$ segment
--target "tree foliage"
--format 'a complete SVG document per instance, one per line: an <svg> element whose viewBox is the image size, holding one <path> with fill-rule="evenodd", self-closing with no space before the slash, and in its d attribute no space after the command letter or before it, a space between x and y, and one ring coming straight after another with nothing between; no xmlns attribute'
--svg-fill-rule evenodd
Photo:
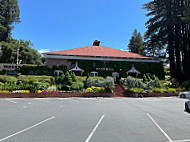
<svg viewBox="0 0 190 142"><path fill-rule="evenodd" d="M18 0L0 0L0 41L7 41L8 38L10 38L11 32L11 31L14 27L13 24L15 23L19 23L20 21L20 12L18 4Z"/></svg>
<svg viewBox="0 0 190 142"><path fill-rule="evenodd" d="M149 43L152 43L159 44L167 46L167 51L169 54L170 66L170 70L172 77L177 79L180 83L182 80L186 80L190 79L190 52L189 48L190 44L190 33L190 27L189 23L185 20L183 20L185 16L184 13L185 9L189 8L189 3L185 0L153 0L143 5L143 8L149 11L147 15L146 16L150 17L148 21L146 22L147 30L145 34L145 38L147 39ZM150 46L151 47L154 51L154 46Z"/></svg>
<svg viewBox="0 0 190 142"><path fill-rule="evenodd" d="M0 62L3 63L17 63L17 49L20 48L19 55L19 60L22 60L21 64L34 64L38 65L42 64L41 57L37 50L33 49L33 45L30 40L25 40L25 41L21 39L20 40L16 40L11 37L11 31L14 27L14 24L19 23L20 23L20 12L18 2L18 0L0 0L0 42L1 46L0 53Z"/></svg>
<svg viewBox="0 0 190 142"><path fill-rule="evenodd" d="M138 53L144 55L145 53L145 47L142 36L141 37L140 31L138 34L137 29L135 29L130 40L130 43L128 44L128 48L130 52Z"/></svg>
<svg viewBox="0 0 190 142"><path fill-rule="evenodd" d="M19 53L19 60L23 60L20 62L23 64L34 64L38 65L42 64L41 60L41 56L39 52L38 54L38 51L32 48L33 45L30 40L28 42L27 40L25 41L20 39L19 41L12 39L11 38L10 42L1 42L2 46L0 57L0 62L3 63L16 63L17 61L17 51L18 47L20 48Z"/></svg>

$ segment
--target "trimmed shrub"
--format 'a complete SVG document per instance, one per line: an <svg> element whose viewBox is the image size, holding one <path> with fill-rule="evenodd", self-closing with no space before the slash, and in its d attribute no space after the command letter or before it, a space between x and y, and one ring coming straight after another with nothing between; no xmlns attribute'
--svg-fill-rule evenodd
<svg viewBox="0 0 190 142"><path fill-rule="evenodd" d="M87 77L80 76L76 76L76 81L83 82L85 82L87 78Z"/></svg>
<svg viewBox="0 0 190 142"><path fill-rule="evenodd" d="M2 75L0 75L0 82L6 83L4 82L12 83L17 82L17 78L12 76Z"/></svg>
<svg viewBox="0 0 190 142"><path fill-rule="evenodd" d="M91 88L87 88L85 91L85 93L93 93L95 91Z"/></svg>
<svg viewBox="0 0 190 142"><path fill-rule="evenodd" d="M114 81L112 77L106 77L106 80L104 82L104 86L102 87L109 88L113 88L114 86Z"/></svg>
<svg viewBox="0 0 190 142"><path fill-rule="evenodd" d="M71 86L71 89L74 90L79 90L83 89L84 85L84 83L82 82L73 82Z"/></svg>
<svg viewBox="0 0 190 142"><path fill-rule="evenodd" d="M147 83L147 87L148 89L155 88L161 88L162 86L159 80L157 79L153 80L152 80Z"/></svg>
<svg viewBox="0 0 190 142"><path fill-rule="evenodd" d="M160 88L152 88L152 91L158 93L164 93L164 90Z"/></svg>
<svg viewBox="0 0 190 142"><path fill-rule="evenodd" d="M30 79L29 82L29 84L34 84L39 81L36 79Z"/></svg>
<svg viewBox="0 0 190 142"><path fill-rule="evenodd" d="M175 93L177 90L174 88L168 88L168 92L171 93Z"/></svg>
<svg viewBox="0 0 190 142"><path fill-rule="evenodd" d="M106 80L102 81L101 81L98 79L94 79L88 78L86 84L87 87L92 87L93 86L98 87L113 88L114 86L114 81L112 77L107 77Z"/></svg>
<svg viewBox="0 0 190 142"><path fill-rule="evenodd" d="M144 90L145 89L139 88L130 88L129 91L135 93L142 93Z"/></svg>
<svg viewBox="0 0 190 142"><path fill-rule="evenodd" d="M47 89L47 91L57 91L57 89L56 85L51 85L53 86L49 86Z"/></svg>
<svg viewBox="0 0 190 142"><path fill-rule="evenodd" d="M134 78L135 77L128 76L126 80L126 84L125 85L129 88L143 88L143 89L147 86L145 84L138 79Z"/></svg>
<svg viewBox="0 0 190 142"><path fill-rule="evenodd" d="M55 83L55 78L52 76L44 76L46 75L41 76L27 75L21 75L18 77L18 81L21 81L27 83L32 79L36 79L37 81L35 82L43 82L41 83L47 82L51 84L51 85Z"/></svg>
<svg viewBox="0 0 190 142"><path fill-rule="evenodd" d="M101 81L104 81L106 79L103 77L88 77L94 80L97 79Z"/></svg>
<svg viewBox="0 0 190 142"><path fill-rule="evenodd" d="M92 87L94 86L90 87L95 91L93 92L105 93L106 91L107 90L103 87Z"/></svg>

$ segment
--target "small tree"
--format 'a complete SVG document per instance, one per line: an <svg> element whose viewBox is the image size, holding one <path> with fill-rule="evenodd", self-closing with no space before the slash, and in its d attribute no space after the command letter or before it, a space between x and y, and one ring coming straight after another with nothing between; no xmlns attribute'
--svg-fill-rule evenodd
<svg viewBox="0 0 190 142"><path fill-rule="evenodd" d="M70 85L68 86L72 85L72 78L68 71L65 73L65 76L63 81L63 85Z"/></svg>
<svg viewBox="0 0 190 142"><path fill-rule="evenodd" d="M71 78L72 76L72 81L75 82L76 82L76 77L75 73L72 73Z"/></svg>
<svg viewBox="0 0 190 142"><path fill-rule="evenodd" d="M56 82L58 84L63 84L64 82L64 80L65 76L63 72L62 75L57 77Z"/></svg>

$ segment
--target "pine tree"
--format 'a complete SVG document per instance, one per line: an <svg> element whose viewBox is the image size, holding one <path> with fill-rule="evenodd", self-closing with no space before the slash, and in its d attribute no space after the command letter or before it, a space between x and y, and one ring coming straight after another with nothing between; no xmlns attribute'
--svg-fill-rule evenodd
<svg viewBox="0 0 190 142"><path fill-rule="evenodd" d="M145 53L145 47L142 36L141 37L140 31L138 34L137 29L135 29L130 40L129 45L128 43L128 48L130 52L138 53L144 55Z"/></svg>
<svg viewBox="0 0 190 142"><path fill-rule="evenodd" d="M15 23L19 23L20 21L20 12L18 4L18 0L0 0L0 41L7 41L8 38L10 38L11 32L11 31L14 27L13 24Z"/></svg>

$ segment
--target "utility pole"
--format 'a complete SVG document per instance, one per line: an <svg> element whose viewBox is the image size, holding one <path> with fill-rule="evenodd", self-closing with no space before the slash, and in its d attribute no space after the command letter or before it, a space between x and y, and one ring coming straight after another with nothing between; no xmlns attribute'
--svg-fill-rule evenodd
<svg viewBox="0 0 190 142"><path fill-rule="evenodd" d="M17 50L17 66L19 63L19 53L20 47L18 47Z"/></svg>

